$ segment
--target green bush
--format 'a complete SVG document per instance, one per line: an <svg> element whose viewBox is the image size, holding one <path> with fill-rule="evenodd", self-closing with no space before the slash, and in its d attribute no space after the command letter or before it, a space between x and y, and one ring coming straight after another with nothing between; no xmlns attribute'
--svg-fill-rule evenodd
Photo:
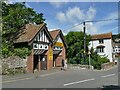
<svg viewBox="0 0 120 90"><path fill-rule="evenodd" d="M75 62L75 57L74 59L69 59L69 63L72 64L77 64L76 60Z"/></svg>
<svg viewBox="0 0 120 90"><path fill-rule="evenodd" d="M32 52L30 51L31 49L29 51L29 48L24 47L22 48L15 48L14 51L15 55L20 57L21 58L26 58L26 56L27 56Z"/></svg>
<svg viewBox="0 0 120 90"><path fill-rule="evenodd" d="M91 61L92 66L94 66L94 68L100 70L101 69L101 65L104 63L106 63L110 61L106 58L108 57L102 57L96 54L92 56Z"/></svg>

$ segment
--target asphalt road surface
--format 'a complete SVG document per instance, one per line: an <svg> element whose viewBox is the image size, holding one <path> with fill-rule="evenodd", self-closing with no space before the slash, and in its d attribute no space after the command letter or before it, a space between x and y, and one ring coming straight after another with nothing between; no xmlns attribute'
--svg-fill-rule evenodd
<svg viewBox="0 0 120 90"><path fill-rule="evenodd" d="M3 81L2 84L2 88L98 88L103 86L104 85L118 85L118 72L117 67L115 67L109 70L101 71L97 71L96 69L96 71L84 69L69 69L66 71L59 71L55 72L42 75L34 75L31 77L20 79L13 80L7 81Z"/></svg>

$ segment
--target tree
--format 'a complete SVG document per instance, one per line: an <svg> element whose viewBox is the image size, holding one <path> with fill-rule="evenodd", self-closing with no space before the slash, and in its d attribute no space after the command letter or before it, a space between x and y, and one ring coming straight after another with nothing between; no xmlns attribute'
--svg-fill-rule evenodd
<svg viewBox="0 0 120 90"><path fill-rule="evenodd" d="M118 41L115 40L120 38L120 32L119 34L113 35L112 36L113 42L120 43L120 40Z"/></svg>
<svg viewBox="0 0 120 90"><path fill-rule="evenodd" d="M83 62L83 58L84 44L84 33L82 32L69 32L65 37L68 47L69 46L67 50L67 57L69 61L67 62L79 64ZM90 38L90 35L87 35L86 38L86 48L89 44ZM88 52L88 47L87 50Z"/></svg>
<svg viewBox="0 0 120 90"><path fill-rule="evenodd" d="M91 51L91 65L94 66L95 69L101 69L101 65L104 63L106 63L110 61L106 58L108 57L101 57L101 56L97 54L97 51L96 53L92 47L90 53Z"/></svg>
<svg viewBox="0 0 120 90"><path fill-rule="evenodd" d="M14 40L16 35L20 33L21 33L22 29L21 29L24 25L29 23L40 24L44 22L46 20L43 18L43 14L41 12L40 14L35 12L32 8L28 8L26 7L24 1L23 3L7 4L3 2L2 3L2 44L3 42L2 48L3 56L6 57L11 56L9 55L13 54L14 50L13 43Z"/></svg>

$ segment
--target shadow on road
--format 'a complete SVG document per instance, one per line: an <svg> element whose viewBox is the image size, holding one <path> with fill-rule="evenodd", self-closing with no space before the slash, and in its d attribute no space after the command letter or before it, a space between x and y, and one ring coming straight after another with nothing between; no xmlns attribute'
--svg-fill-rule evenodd
<svg viewBox="0 0 120 90"><path fill-rule="evenodd" d="M102 88L102 90L120 90L120 86L114 85L104 85Z"/></svg>

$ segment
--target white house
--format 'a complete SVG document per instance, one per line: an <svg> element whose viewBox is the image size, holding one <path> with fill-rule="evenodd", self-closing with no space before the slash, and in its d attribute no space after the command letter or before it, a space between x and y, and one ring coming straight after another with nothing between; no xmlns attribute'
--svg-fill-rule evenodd
<svg viewBox="0 0 120 90"><path fill-rule="evenodd" d="M91 39L92 37L92 40L90 42L89 48L92 48L93 46L94 51L96 51L100 56L104 56L108 58L110 61L111 62L113 62L112 54L113 50L112 43L112 33L111 32L109 33L100 34L92 35Z"/></svg>
<svg viewBox="0 0 120 90"><path fill-rule="evenodd" d="M113 53L119 54L120 52L120 43L113 43Z"/></svg>

